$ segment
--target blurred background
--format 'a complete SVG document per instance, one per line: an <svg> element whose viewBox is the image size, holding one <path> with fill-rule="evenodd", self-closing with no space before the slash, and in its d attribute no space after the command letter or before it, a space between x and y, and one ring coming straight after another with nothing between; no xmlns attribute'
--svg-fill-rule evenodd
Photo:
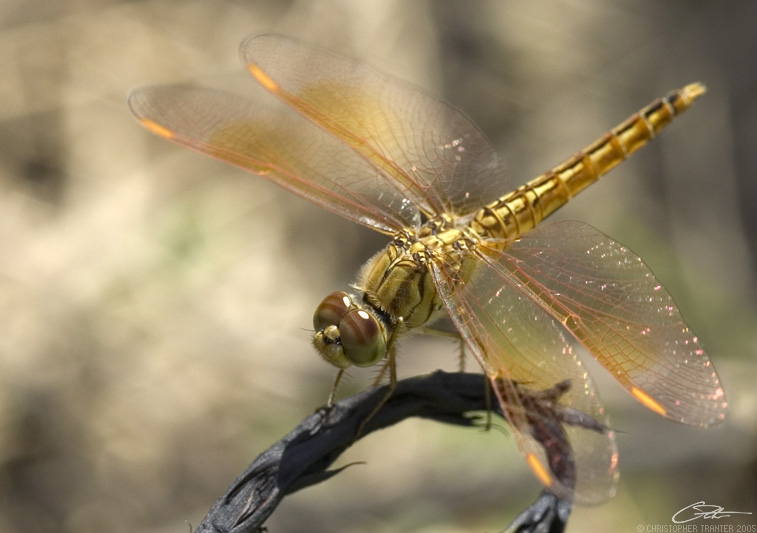
<svg viewBox="0 0 757 533"><path fill-rule="evenodd" d="M149 134L134 121L124 102L130 89L142 83L250 83L236 54L240 41L250 33L274 30L356 57L445 98L471 116L506 158L510 177L520 184L555 165L658 96L696 80L706 83L710 92L665 134L555 216L589 222L641 254L675 298L688 322L702 338L722 378L730 404L729 419L716 429L698 430L667 422L644 410L601 371L593 372L619 437L621 479L617 498L600 507L575 509L569 531L637 531L637 526L668 524L675 511L697 501L756 514L720 520L732 524L757 524L757 353L755 254L757 250L757 89L755 3L650 0L527 2L477 1L214 1L2 0L0 12L0 532L184 531L198 524L215 500L251 460L327 400L334 373L309 347L312 311L326 293L347 287L362 263L386 240L291 195L263 180L187 151ZM409 421L359 442L336 466L363 460L328 482L289 497L269 522L269 531L436 532L502 530L540 491L505 432L449 428L423 421ZM420 339L404 343L399 371L404 376L458 366L454 342ZM368 387L372 373L354 372L340 395Z"/></svg>

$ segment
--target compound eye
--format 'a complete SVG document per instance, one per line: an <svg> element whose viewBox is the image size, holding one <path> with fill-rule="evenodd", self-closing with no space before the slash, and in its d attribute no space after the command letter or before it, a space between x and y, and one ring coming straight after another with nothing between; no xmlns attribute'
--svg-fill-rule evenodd
<svg viewBox="0 0 757 533"><path fill-rule="evenodd" d="M353 309L348 312L341 321L339 328L339 333L344 354L355 366L362 367L372 366L382 359L386 353L386 335L376 317L363 310Z"/></svg>
<svg viewBox="0 0 757 533"><path fill-rule="evenodd" d="M330 326L338 326L349 310L353 307L350 296L345 291L339 291L331 294L326 297L317 308L314 314L313 321L314 327L316 331L321 331Z"/></svg>

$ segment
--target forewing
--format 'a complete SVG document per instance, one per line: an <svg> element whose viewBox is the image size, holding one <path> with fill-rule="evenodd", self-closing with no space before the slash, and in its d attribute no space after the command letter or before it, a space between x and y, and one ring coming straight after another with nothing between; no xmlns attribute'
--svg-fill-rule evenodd
<svg viewBox="0 0 757 533"><path fill-rule="evenodd" d="M501 252L482 248L472 253L479 258L468 281L458 280L455 267L439 262L433 263L432 270L439 291L452 319L476 358L491 378L505 378L498 394L508 421L512 427L521 452L540 480L553 491L569 498L574 490L576 502L597 503L612 497L617 481L617 452L612 431L598 432L565 424L564 429L572 446L577 475L574 487L564 486L554 469L548 469L542 446L530 433L529 416L534 417L548 435L551 420L539 420L535 413L529 413L519 391L520 386L534 392L549 389L568 378L571 388L558 399L562 407L577 410L609 428L606 415L590 377L563 334L561 326L519 288L517 283L499 267ZM510 380L520 383L516 388Z"/></svg>
<svg viewBox="0 0 757 533"><path fill-rule="evenodd" d="M525 293L565 326L610 373L644 405L667 418L690 425L707 426L723 420L727 406L719 379L698 338L691 332L672 298L641 259L627 248L586 224L570 221L543 226L510 245L506 254L500 254L497 269L518 281Z"/></svg>
<svg viewBox="0 0 757 533"><path fill-rule="evenodd" d="M419 210L380 170L349 147L290 110L280 110L264 107L234 94L216 90L182 85L165 85L140 88L129 94L129 107L148 129L179 144L262 176L296 194L349 219L385 233L393 233L402 228L416 226L420 221Z"/></svg>
<svg viewBox="0 0 757 533"><path fill-rule="evenodd" d="M251 36L241 44L241 53L250 71L263 86L299 112L361 154L412 202L428 216L449 212L465 214L512 188L502 181L502 163L488 141L473 123L459 111L413 87L361 63L282 36L274 35Z"/></svg>

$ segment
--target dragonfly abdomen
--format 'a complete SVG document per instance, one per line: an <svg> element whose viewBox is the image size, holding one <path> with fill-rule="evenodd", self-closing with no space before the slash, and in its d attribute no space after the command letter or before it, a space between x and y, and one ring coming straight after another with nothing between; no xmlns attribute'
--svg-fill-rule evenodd
<svg viewBox="0 0 757 533"><path fill-rule="evenodd" d="M566 203L571 198L599 179L652 139L679 115L688 109L696 98L705 92L705 87L698 83L694 83L656 100L640 111L561 164L479 210L471 222L472 230L485 238L512 240L527 232Z"/></svg>

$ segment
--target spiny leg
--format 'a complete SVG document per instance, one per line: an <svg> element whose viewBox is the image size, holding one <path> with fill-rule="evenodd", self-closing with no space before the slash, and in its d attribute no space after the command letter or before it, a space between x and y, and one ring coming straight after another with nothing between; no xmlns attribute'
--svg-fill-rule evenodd
<svg viewBox="0 0 757 533"><path fill-rule="evenodd" d="M461 336L459 342L459 372L462 373L465 371L465 359L466 361L465 352L465 345L464 341ZM490 404L488 400L488 395L487 397L487 407L490 407Z"/></svg>
<svg viewBox="0 0 757 533"><path fill-rule="evenodd" d="M394 392L397 386L395 354L395 350L389 350L387 362L382 369L379 375L378 381L380 381L384 374L387 368L389 368L390 380L386 393L361 423L356 434L355 439L359 438L362 434L366 425L380 410L387 402Z"/></svg>
<svg viewBox="0 0 757 533"><path fill-rule="evenodd" d="M484 375L485 398L486 402L486 414L487 412L485 430L488 431L492 428L492 384L488 376Z"/></svg>
<svg viewBox="0 0 757 533"><path fill-rule="evenodd" d="M396 359L396 349L395 340L397 337L397 333L403 325L403 319L400 318L397 325L392 334L387 345L387 360L374 383L374 387L378 385L382 379L388 368L389 370L389 383L386 394L383 397L377 404L371 412L361 423L356 434L356 439L361 436L366 425L380 410L387 402L394 392L397 386Z"/></svg>
<svg viewBox="0 0 757 533"><path fill-rule="evenodd" d="M328 408L332 407L338 386L343 375L346 369L340 368L338 372L332 386L331 391L328 397L327 406Z"/></svg>
<svg viewBox="0 0 757 533"><path fill-rule="evenodd" d="M423 334L458 340L459 344L459 350L458 371L462 373L465 371L465 341L454 326L450 329L440 327L436 324L428 325L417 328L417 331Z"/></svg>

